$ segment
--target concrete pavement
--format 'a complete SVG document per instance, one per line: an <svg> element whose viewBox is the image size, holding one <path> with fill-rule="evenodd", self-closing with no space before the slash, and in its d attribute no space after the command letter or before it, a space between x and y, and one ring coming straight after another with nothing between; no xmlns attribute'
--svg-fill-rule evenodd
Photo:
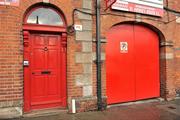
<svg viewBox="0 0 180 120"><path fill-rule="evenodd" d="M81 113L73 114L69 114L65 112L60 112L57 114L44 114L44 116L28 116L20 118L12 119L10 120L180 120L180 99L176 99L176 100L169 102L160 102L140 103L133 103L130 105L123 105L111 107L106 110L101 112L97 111Z"/></svg>

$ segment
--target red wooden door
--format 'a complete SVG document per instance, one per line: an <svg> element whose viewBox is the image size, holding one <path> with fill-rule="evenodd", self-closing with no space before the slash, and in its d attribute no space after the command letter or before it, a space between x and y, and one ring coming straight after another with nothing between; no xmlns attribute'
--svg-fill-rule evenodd
<svg viewBox="0 0 180 120"><path fill-rule="evenodd" d="M106 68L107 90L108 104L132 101L149 98L158 97L160 89L159 86L159 51L158 36L152 31L142 26L136 25L122 25L111 28L107 35L107 40L108 40L106 48Z"/></svg>
<svg viewBox="0 0 180 120"><path fill-rule="evenodd" d="M31 83L30 87L31 91L31 100L30 105L31 103L31 109L37 109L53 107L63 106L63 96L65 91L63 91L63 86L65 81L61 79L63 75L61 70L62 66L61 65L62 61L61 48L61 39L60 35L56 35L36 34L32 34L31 37L31 54L30 52L31 59L30 63L31 69Z"/></svg>
<svg viewBox="0 0 180 120"><path fill-rule="evenodd" d="M149 98L158 97L160 96L160 85L159 66L159 39L156 33L155 33L151 30L141 26L134 26L134 41L135 59L134 57L135 65L135 83L136 88L135 92L136 96L136 100Z"/></svg>

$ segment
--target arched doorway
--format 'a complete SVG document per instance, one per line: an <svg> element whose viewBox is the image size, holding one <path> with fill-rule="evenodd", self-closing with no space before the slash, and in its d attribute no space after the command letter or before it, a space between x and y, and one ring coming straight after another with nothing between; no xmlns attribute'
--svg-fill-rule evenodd
<svg viewBox="0 0 180 120"><path fill-rule="evenodd" d="M159 38L157 34L153 31L141 25L131 24L121 24L123 25L118 25L111 28L107 34L106 58L107 86L107 95L108 99L107 100L108 104L112 104L124 102L133 101L144 99L160 97L160 93L159 60Z"/></svg>
<svg viewBox="0 0 180 120"><path fill-rule="evenodd" d="M24 112L30 111L36 109L40 109L58 107L66 107L66 42L67 37L66 32L66 24L65 20L63 16L59 11L52 7L46 6L36 6L27 12L24 19L23 31L24 39Z"/></svg>

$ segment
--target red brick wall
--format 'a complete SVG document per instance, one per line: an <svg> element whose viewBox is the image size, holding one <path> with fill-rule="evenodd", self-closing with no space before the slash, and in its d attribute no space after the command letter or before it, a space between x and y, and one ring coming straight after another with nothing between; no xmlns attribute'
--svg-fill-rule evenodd
<svg viewBox="0 0 180 120"><path fill-rule="evenodd" d="M23 37L22 33L23 19L24 15L28 8L35 4L42 2L44 0L21 0L20 4L18 7L8 6L0 6L0 104L1 102L0 107L17 106L23 102L23 64L22 66L23 58ZM74 79L76 74L82 71L82 66L77 64L75 64L75 52L78 52L81 47L74 39L74 35L68 35L67 44L67 85L68 91L67 89L68 94L67 97L69 98L74 97L78 97L82 96L82 92L81 87L75 87L75 83ZM74 7L79 8L83 5L81 1L63 0L50 0L50 3L56 6L61 9L65 16L68 25L72 25L72 13Z"/></svg>
<svg viewBox="0 0 180 120"><path fill-rule="evenodd" d="M0 17L1 15L0 24L0 50L0 97L0 101L3 102L14 101L18 101L23 99L23 73L22 62L23 58L22 35L21 31L22 31L21 19L21 15L19 14L20 10L14 7L4 6L0 6ZM6 106L6 105L7 104L3 105Z"/></svg>

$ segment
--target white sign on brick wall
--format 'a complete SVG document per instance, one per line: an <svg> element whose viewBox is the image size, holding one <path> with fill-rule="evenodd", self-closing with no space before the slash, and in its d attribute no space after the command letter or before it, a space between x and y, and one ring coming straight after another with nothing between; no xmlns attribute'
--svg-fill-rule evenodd
<svg viewBox="0 0 180 120"><path fill-rule="evenodd" d="M78 24L74 25L74 29L77 31L82 31L82 25L76 25Z"/></svg>
<svg viewBox="0 0 180 120"><path fill-rule="evenodd" d="M44 3L49 3L49 0L43 0Z"/></svg>
<svg viewBox="0 0 180 120"><path fill-rule="evenodd" d="M6 5L15 6L19 6L19 0L0 0L0 5Z"/></svg>
<svg viewBox="0 0 180 120"><path fill-rule="evenodd" d="M118 0L112 5L112 9L127 11L139 13L151 15L158 16L163 16L163 0Z"/></svg>

